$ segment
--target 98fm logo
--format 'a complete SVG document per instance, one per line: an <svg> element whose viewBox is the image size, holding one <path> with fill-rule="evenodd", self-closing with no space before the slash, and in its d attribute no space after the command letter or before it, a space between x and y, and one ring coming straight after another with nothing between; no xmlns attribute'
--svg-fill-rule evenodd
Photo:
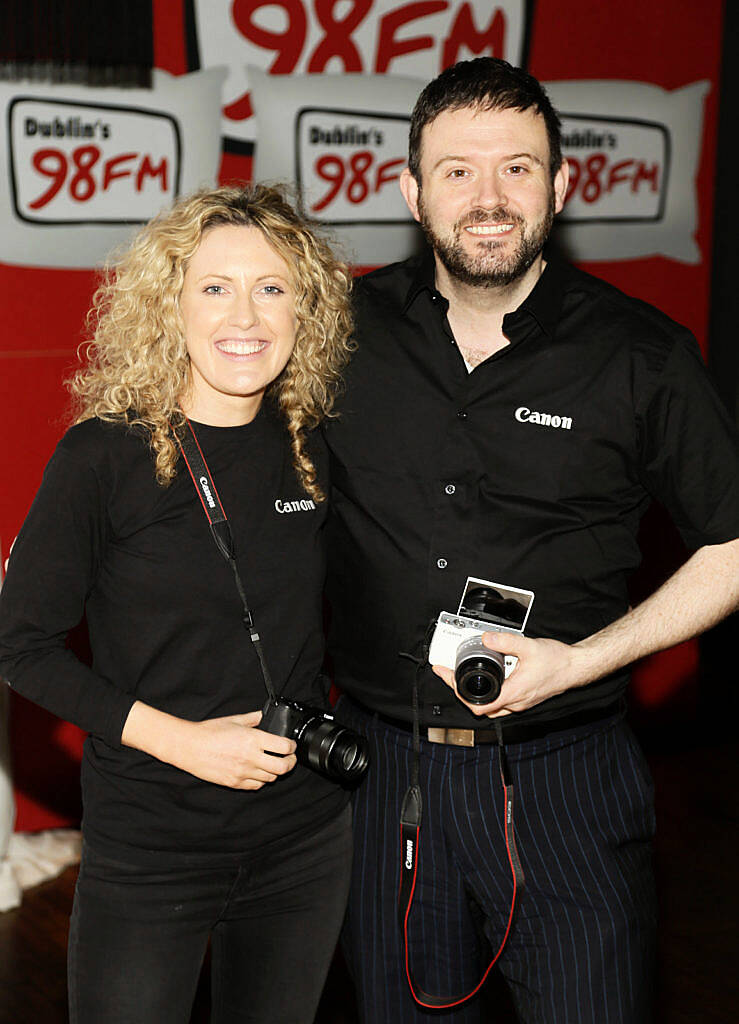
<svg viewBox="0 0 739 1024"><path fill-rule="evenodd" d="M33 223L126 223L146 221L179 193L180 146L179 129L173 117L155 112L20 98L9 110L11 146L10 161L13 200L17 216Z"/></svg>
<svg viewBox="0 0 739 1024"><path fill-rule="evenodd" d="M567 199L577 196L583 203L590 205L620 189L637 195L642 189L658 194L661 168L657 163L631 158L612 161L607 153L594 153L583 160L569 156L568 161L570 172L567 193Z"/></svg>
<svg viewBox="0 0 739 1024"><path fill-rule="evenodd" d="M166 194L171 173L170 161L165 156L158 160L148 153L129 152L106 157L97 145L75 147L69 154L58 148L42 148L33 153L31 160L32 168L43 178L49 179L48 187L27 205L30 210L43 210L64 188L68 198L72 201L81 204L87 203L100 193L108 192L116 181L130 178L130 185L136 193L141 193L147 181L156 181L161 192Z"/></svg>
<svg viewBox="0 0 739 1024"><path fill-rule="evenodd" d="M326 190L310 206L313 215L322 212L331 206L338 197L342 197L348 204L357 205L365 203L370 197L379 195L385 186L398 180L400 173L406 162L404 157L379 162L371 151L363 150L346 157L339 153L323 155L316 160L314 170L316 178L326 183Z"/></svg>
<svg viewBox="0 0 739 1024"><path fill-rule="evenodd" d="M300 111L297 121L297 152L296 179L307 200L307 212L327 223L407 222L409 214L397 185L400 174L407 161L405 154L408 125L407 116L307 107Z"/></svg>
<svg viewBox="0 0 739 1024"><path fill-rule="evenodd" d="M330 62L339 62L346 73L382 73L399 71L393 65L404 56L426 50L439 50L442 67L455 63L466 49L503 56L512 11L520 19L520 2L491 4L485 0L467 0L461 3L444 0L416 3L399 3L395 0L346 0L341 5L332 0L315 0L314 4L301 0L233 0L231 8L234 28L251 47L273 55L269 67L271 73L286 74L301 70L311 73L324 73ZM280 28L267 27L276 10L280 12Z"/></svg>
<svg viewBox="0 0 739 1024"><path fill-rule="evenodd" d="M230 73L223 92L224 135L234 140L253 141L255 137L253 114L260 115L251 97L252 68L277 76L338 74L406 76L424 83L460 59L483 55L501 57L519 64L523 47L526 0L419 0L234 0L230 3L214 3L209 0L191 0L197 67L227 66ZM337 86L336 98L341 95L341 86Z"/></svg>
<svg viewBox="0 0 739 1024"><path fill-rule="evenodd" d="M563 115L563 151L569 163L569 182L562 220L577 221L608 220L635 221L658 220L663 214L670 168L667 128L659 123L612 118L607 121L569 115Z"/></svg>

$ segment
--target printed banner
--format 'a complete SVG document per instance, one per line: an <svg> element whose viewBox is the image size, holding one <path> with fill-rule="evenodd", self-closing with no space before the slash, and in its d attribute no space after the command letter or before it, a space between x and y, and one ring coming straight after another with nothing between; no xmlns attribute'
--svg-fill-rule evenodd
<svg viewBox="0 0 739 1024"><path fill-rule="evenodd" d="M189 0L190 23L194 28L197 66L228 65L229 74L224 87L223 134L229 143L250 152L257 132L253 115L258 112L250 96L253 85L250 67L278 76L298 74L341 74L390 75L416 78L425 83L456 61L484 55L501 57L519 65L523 58L526 0L426 0L410 3L405 0L346 0L342 4L320 0L234 0L230 3L207 0ZM334 84L334 102L343 91L343 86ZM260 132L267 129L264 120L259 118Z"/></svg>
<svg viewBox="0 0 739 1024"><path fill-rule="evenodd" d="M703 131L703 102L710 84L701 81L671 92L646 83L615 81L547 82L546 88L563 121L563 152L570 164L570 186L565 208L557 219L557 238L573 261L621 259L662 255L693 264L702 258L694 237L698 219L696 177ZM397 179L406 162L409 114L425 82L391 75L344 75L339 91L330 77L310 76L275 77L250 67L253 102L259 127L254 166L254 178L295 182L302 193L305 212L328 226L351 260L361 265L378 265L407 257L418 243L418 231L400 194Z"/></svg>
<svg viewBox="0 0 739 1024"><path fill-rule="evenodd" d="M570 183L566 205L557 220L557 237L575 261L624 259L662 255L688 263L700 262L701 254L694 238L698 223L697 172L703 134L703 106L711 83L702 80L671 92L648 83L617 81L548 82L546 88L563 121L563 152L570 164Z"/></svg>
<svg viewBox="0 0 739 1024"><path fill-rule="evenodd" d="M25 83L0 84L0 110L5 128L0 149L0 175L9 185L0 192L0 215L5 226L0 243L0 260L11 264L57 267L90 267L102 262L109 251L129 238L133 226L145 222L181 194L216 181L220 155L219 108L224 69L213 69L179 77L155 70L153 89L108 89Z"/></svg>
<svg viewBox="0 0 739 1024"><path fill-rule="evenodd" d="M399 191L398 178L407 161L408 122L411 110L424 82L390 75L343 75L339 91L331 77L309 76L276 77L249 68L260 133L254 159L254 178L260 180L295 182L301 192L304 212L327 226L349 260L360 265L378 265L407 257L418 243L420 233Z"/></svg>

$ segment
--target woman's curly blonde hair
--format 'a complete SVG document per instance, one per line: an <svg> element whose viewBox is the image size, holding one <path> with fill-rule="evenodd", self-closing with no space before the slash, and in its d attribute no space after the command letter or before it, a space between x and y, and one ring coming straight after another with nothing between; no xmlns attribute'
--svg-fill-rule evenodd
<svg viewBox="0 0 739 1024"><path fill-rule="evenodd" d="M88 361L67 383L76 401L76 423L94 416L142 427L149 433L157 481L166 486L175 477L179 451L170 429L180 430L185 418L178 405L190 382L190 370L179 303L186 269L205 232L220 225L255 226L291 269L294 281L297 328L295 348L283 372L268 388L282 412L289 432L296 469L306 491L317 500L325 498L316 480L316 470L305 448L306 432L330 415L343 368L352 349L349 298L352 276L306 219L294 210L282 188L258 184L202 190L182 199L147 224L120 258L106 267L103 283L95 294L87 323L93 339L82 345Z"/></svg>

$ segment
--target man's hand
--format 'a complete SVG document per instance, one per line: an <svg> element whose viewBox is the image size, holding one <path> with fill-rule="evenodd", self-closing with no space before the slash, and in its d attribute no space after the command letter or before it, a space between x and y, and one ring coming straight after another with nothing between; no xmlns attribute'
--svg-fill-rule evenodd
<svg viewBox="0 0 739 1024"><path fill-rule="evenodd" d="M295 741L257 729L263 713L259 711L196 722L177 718L137 701L129 713L121 738L122 744L142 750L203 780L236 789L256 790L290 772L296 765Z"/></svg>
<svg viewBox="0 0 739 1024"><path fill-rule="evenodd" d="M706 630L739 607L739 543L738 539L721 544L701 547L656 591L638 606L591 636L570 645L549 639L530 639L517 634L485 633L482 641L490 648L519 658L519 663L504 682L498 701L476 707L463 700L473 713L492 717L526 709L568 689L582 686L623 667L640 658L679 643ZM434 671L456 691L451 670L434 665Z"/></svg>
<svg viewBox="0 0 739 1024"><path fill-rule="evenodd" d="M441 666L433 666L433 670L457 693L457 697L477 716L495 717L525 710L559 693L588 681L586 659L580 649L551 639L531 639L517 634L489 632L483 634L482 639L485 646L500 653L518 658L518 663L504 682L497 700L487 705L474 705L460 697L457 691L452 670Z"/></svg>

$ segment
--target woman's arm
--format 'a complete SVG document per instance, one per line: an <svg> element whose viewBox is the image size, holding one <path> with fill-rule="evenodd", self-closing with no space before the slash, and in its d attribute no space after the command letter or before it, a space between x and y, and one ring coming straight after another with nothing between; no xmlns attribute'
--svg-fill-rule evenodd
<svg viewBox="0 0 739 1024"><path fill-rule="evenodd" d="M67 452L61 445L45 470L43 482L14 545L0 599L0 674L15 690L53 713L116 746L124 743L205 780L236 788L255 789L289 771L295 766L294 742L257 729L261 711L198 722L173 716L142 703L81 662L66 646L67 636L83 617L85 603L104 558L107 540L107 489L94 457L83 459Z"/></svg>
<svg viewBox="0 0 739 1024"><path fill-rule="evenodd" d="M91 590L105 549L107 521L105 496L92 456L88 461L66 452L63 441L49 462L39 490L12 549L0 598L0 674L16 691L60 717L116 745L134 699L80 661L67 646L68 633L82 620L87 596Z"/></svg>
<svg viewBox="0 0 739 1024"><path fill-rule="evenodd" d="M287 738L273 735L257 728L261 718L261 711L195 722L177 718L136 700L127 718L121 738L123 745L136 748L204 780L233 788L249 790L257 789L294 769L296 744Z"/></svg>

